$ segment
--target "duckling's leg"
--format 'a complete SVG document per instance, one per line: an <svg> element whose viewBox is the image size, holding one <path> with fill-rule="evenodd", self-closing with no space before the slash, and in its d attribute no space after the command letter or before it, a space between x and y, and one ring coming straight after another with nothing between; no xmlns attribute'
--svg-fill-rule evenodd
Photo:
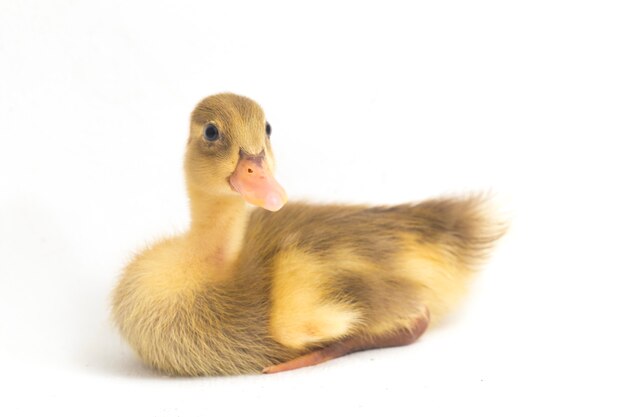
<svg viewBox="0 0 626 417"><path fill-rule="evenodd" d="M263 369L263 373L276 373L314 365L355 352L371 349L400 346L408 345L416 341L424 332L427 328L430 320L430 315L427 308L424 307L422 314L414 320L410 328L403 328L390 334L373 336L367 335L355 335L333 343L321 349L317 350L283 363L267 367Z"/></svg>

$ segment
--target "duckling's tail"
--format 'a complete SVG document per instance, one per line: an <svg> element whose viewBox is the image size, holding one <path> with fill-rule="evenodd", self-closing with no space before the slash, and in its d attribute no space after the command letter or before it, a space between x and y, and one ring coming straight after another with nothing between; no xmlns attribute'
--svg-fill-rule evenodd
<svg viewBox="0 0 626 417"><path fill-rule="evenodd" d="M440 198L426 201L414 206L412 220L416 222L418 239L415 255L416 265L421 267L418 280L422 289L421 294L423 300L430 311L433 322L439 321L449 310L455 306L465 292L470 277L474 275L489 256L494 245L506 232L509 223L494 209L493 199L487 195L471 195L463 197Z"/></svg>
<svg viewBox="0 0 626 417"><path fill-rule="evenodd" d="M428 200L414 207L418 210L420 219L426 220L427 227L424 233L431 236L445 247L462 265L471 270L478 268L488 257L496 242L506 233L509 223L496 209L491 196L486 194L476 194L463 197L447 197Z"/></svg>

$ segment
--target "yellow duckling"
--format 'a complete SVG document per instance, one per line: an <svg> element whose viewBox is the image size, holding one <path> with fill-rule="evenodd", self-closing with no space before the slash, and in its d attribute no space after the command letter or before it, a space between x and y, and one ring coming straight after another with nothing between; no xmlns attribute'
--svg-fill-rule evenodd
<svg viewBox="0 0 626 417"><path fill-rule="evenodd" d="M160 241L136 256L126 268L113 294L113 317L122 334L145 362L166 373L181 375L207 375L276 372L312 365L358 350L408 344L416 340L432 322L436 322L460 299L468 280L505 228L490 218L482 197L446 198L392 207L286 204L286 194L273 177L274 159L270 142L271 129L259 104L247 98L231 94L219 94L203 99L193 111L185 159L185 171L191 211L191 227L185 234ZM245 201L263 208L250 210Z"/></svg>

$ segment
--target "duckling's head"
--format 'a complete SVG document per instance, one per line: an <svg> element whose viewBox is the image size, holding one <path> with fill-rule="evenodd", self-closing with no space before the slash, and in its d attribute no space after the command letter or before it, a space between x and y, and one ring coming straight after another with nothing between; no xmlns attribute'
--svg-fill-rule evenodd
<svg viewBox="0 0 626 417"><path fill-rule="evenodd" d="M274 158L270 144L271 128L261 107L251 99L233 94L226 93L207 97L198 104L192 114L185 161L185 170L189 189L213 197L239 195L250 203L274 211L280 209L286 202L286 193L274 178Z"/></svg>

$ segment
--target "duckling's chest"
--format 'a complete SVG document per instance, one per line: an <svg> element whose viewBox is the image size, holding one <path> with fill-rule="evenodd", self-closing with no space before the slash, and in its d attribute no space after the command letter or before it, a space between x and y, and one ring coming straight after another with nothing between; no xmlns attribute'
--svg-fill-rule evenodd
<svg viewBox="0 0 626 417"><path fill-rule="evenodd" d="M123 335L138 354L151 365L169 373L198 375L205 374L239 373L257 371L287 354L268 337L267 322L268 309L266 280L258 274L248 274L252 279L250 285L234 280L216 280L215 271L206 258L198 257L198 253L181 250L184 245L177 245L174 241L164 243L141 254L128 266L114 293L113 315Z"/></svg>

